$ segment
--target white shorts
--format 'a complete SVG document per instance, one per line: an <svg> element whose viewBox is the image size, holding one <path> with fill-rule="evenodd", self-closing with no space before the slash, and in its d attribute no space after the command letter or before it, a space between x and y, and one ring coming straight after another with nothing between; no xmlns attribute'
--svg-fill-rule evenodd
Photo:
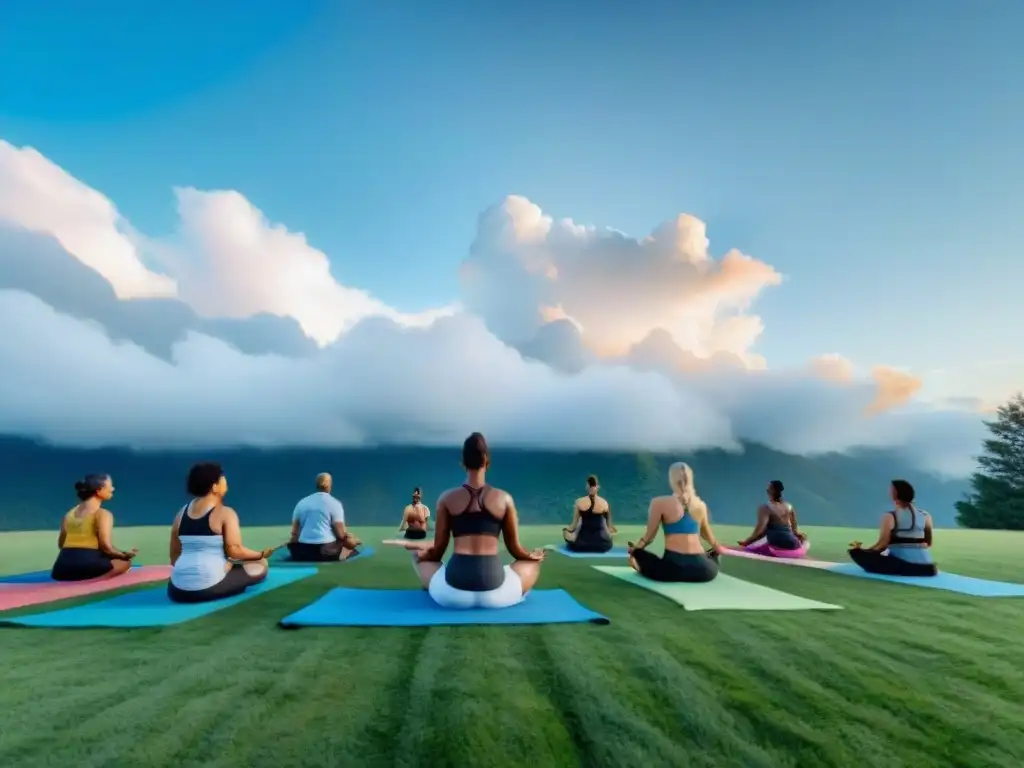
<svg viewBox="0 0 1024 768"><path fill-rule="evenodd" d="M456 589L447 583L445 576L445 567L442 563L441 568L432 576L428 588L428 594L441 607L455 609L490 608L506 608L519 603L524 599L521 578L509 565L504 566L504 580L501 586L495 589L486 591L468 591Z"/></svg>

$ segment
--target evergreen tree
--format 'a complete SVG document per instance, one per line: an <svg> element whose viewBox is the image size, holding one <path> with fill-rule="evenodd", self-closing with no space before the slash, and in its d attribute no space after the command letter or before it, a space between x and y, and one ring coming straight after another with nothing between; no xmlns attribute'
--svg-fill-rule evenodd
<svg viewBox="0 0 1024 768"><path fill-rule="evenodd" d="M958 525L969 528L1012 530L1024 530L1024 394L1019 394L998 409L995 421L985 423L992 436L984 441L984 453L978 460L980 471L973 475L971 482L973 494L956 504Z"/></svg>

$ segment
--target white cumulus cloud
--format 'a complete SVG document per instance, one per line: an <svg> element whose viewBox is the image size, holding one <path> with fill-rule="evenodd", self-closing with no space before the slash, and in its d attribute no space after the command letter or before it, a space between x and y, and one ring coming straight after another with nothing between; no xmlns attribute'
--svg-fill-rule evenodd
<svg viewBox="0 0 1024 768"><path fill-rule="evenodd" d="M704 222L684 213L641 238L552 218L527 198L512 196L481 214L475 237L457 277L458 301L430 312L410 315L336 279L326 254L265 215L237 191L176 190L180 225L171 239L151 239L131 228L108 199L29 148L0 143L0 351L6 366L0 381L0 433L26 435L72 445L124 444L138 446L451 444L475 429L508 446L684 451L707 447L738 448L743 439L802 454L864 447L896 448L922 467L954 475L969 470L982 428L977 412L950 406L939 410L914 401L922 383L916 375L878 364L863 372L839 354L820 355L795 370L773 370L754 348L765 324L752 310L757 297L783 279L772 266L735 250L713 255Z"/></svg>

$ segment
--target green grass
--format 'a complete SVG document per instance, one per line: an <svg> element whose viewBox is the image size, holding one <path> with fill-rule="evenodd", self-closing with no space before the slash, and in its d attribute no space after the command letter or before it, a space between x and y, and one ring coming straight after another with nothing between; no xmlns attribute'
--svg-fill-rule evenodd
<svg viewBox="0 0 1024 768"><path fill-rule="evenodd" d="M980 599L738 559L726 560L725 571L740 578L845 607L844 611L775 613L686 612L671 602L598 573L585 561L550 555L539 586L565 588L585 605L610 617L611 626L485 627L413 629L278 629L277 620L336 586L413 587L416 583L405 552L382 548L366 561L322 568L319 575L188 624L155 631L0 629L0 766L184 766L390 765L401 766L863 766L1024 766L1024 681L1019 643L1024 634L1024 599ZM1020 555L1024 534L940 531L936 551L943 568L975 576L1024 581ZM0 572L48 568L56 546L53 534L13 533L0 536ZM140 546L143 563L166 562L167 530L118 529L118 546ZM810 528L814 557L841 560L849 539L871 540L871 532ZM281 540L285 529L249 529L246 544L261 546ZM528 543L539 545L557 540L557 527L527 529ZM718 536L733 541L748 532L721 526ZM392 533L379 529L358 531L371 543ZM623 528L623 541L640 532Z"/></svg>

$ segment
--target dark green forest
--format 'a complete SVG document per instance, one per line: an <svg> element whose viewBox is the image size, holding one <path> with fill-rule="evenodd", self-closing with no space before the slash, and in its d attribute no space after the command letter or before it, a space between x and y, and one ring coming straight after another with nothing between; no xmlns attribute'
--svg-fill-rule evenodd
<svg viewBox="0 0 1024 768"><path fill-rule="evenodd" d="M109 505L120 525L168 524L186 499L184 484L189 465L198 460L221 461L230 485L229 500L247 525L285 524L297 499L311 491L316 473L330 471L335 479L335 493L344 503L351 524L396 524L413 486L423 486L425 500L432 506L441 490L461 482L458 450L393 447L370 449L241 449L192 452L136 452L124 449L81 450L53 447L18 438L0 438L0 475L5 491L0 507L0 530L42 530L56 528L61 515L74 504L73 483L85 473L104 472L113 475L117 494ZM781 479L804 524L874 526L880 514L889 508L888 485L893 477L906 477L917 487L920 506L932 512L937 525L954 525L954 505L967 491L967 481L949 481L914 471L894 456L878 450L847 455L833 454L810 458L786 454L750 443L739 455L717 450L670 456L629 453L554 453L496 448L489 481L512 492L526 524L568 521L573 500L582 493L586 475L596 473L618 521L641 520L651 496L667 492L666 469L674 460L687 460L694 468L698 492L708 503L714 520L724 523L752 523L768 480Z"/></svg>

